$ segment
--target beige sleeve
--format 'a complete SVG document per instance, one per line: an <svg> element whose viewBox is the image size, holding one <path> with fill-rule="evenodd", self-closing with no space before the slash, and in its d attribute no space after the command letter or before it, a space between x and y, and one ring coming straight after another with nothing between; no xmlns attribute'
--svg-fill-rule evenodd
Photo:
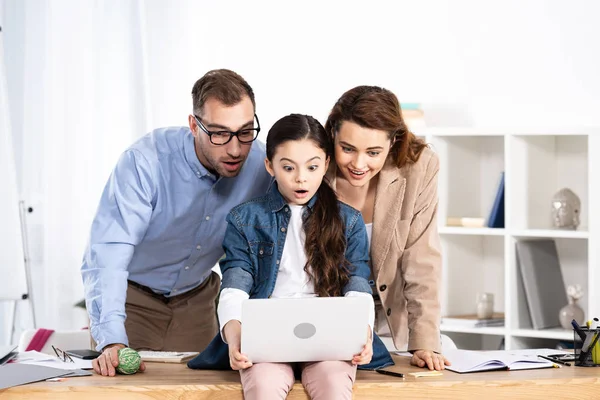
<svg viewBox="0 0 600 400"><path fill-rule="evenodd" d="M401 258L400 264L405 282L404 294L407 301L409 336L408 351L423 349L437 352L441 352L441 345L439 325L441 320L441 309L439 296L441 276L441 247L437 225L438 192L437 194L439 163L437 155L433 154L428 161L421 190L416 200L415 209L410 228L405 249Z"/></svg>

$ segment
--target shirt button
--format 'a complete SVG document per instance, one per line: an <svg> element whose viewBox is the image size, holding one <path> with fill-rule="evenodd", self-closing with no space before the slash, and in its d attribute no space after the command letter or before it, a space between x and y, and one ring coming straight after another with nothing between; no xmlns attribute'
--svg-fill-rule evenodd
<svg viewBox="0 0 600 400"><path fill-rule="evenodd" d="M185 270L189 270L190 267L189 266L185 266L184 270L185 268Z"/></svg>
<svg viewBox="0 0 600 400"><path fill-rule="evenodd" d="M177 289L173 289L172 292L177 292Z"/></svg>
<svg viewBox="0 0 600 400"><path fill-rule="evenodd" d="M391 314L391 308L388 308L387 311L387 316L390 316Z"/></svg>
<svg viewBox="0 0 600 400"><path fill-rule="evenodd" d="M286 230L285 226L284 228L283 226L281 229L281 232L285 232Z"/></svg>
<svg viewBox="0 0 600 400"><path fill-rule="evenodd" d="M205 217L206 221L210 220L210 216L207 216Z"/></svg>
<svg viewBox="0 0 600 400"><path fill-rule="evenodd" d="M196 247L197 250L200 250L201 248L200 244L199 246L198 244Z"/></svg>
<svg viewBox="0 0 600 400"><path fill-rule="evenodd" d="M387 288L388 287L384 284L382 285L381 285L379 289L380 289L381 292L385 291Z"/></svg>
<svg viewBox="0 0 600 400"><path fill-rule="evenodd" d="M277 260L276 263L278 266L280 262L280 260Z"/></svg>
<svg viewBox="0 0 600 400"><path fill-rule="evenodd" d="M265 252L261 249L259 252L260 255L263 255L264 253Z"/></svg>

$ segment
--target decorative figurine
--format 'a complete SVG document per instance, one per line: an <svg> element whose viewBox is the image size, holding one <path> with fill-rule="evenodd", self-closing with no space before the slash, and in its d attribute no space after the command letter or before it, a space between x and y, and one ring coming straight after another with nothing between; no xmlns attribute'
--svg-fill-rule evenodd
<svg viewBox="0 0 600 400"><path fill-rule="evenodd" d="M554 228L576 230L580 223L581 202L578 196L574 192L567 188L563 188L554 195L552 201L552 220Z"/></svg>

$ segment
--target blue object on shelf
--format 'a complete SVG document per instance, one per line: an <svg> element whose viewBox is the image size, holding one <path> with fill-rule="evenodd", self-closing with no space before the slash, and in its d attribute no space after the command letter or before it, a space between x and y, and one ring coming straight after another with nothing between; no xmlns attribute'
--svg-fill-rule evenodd
<svg viewBox="0 0 600 400"><path fill-rule="evenodd" d="M505 182L505 174L506 173L502 172L495 200L491 210L490 215L488 219L488 228L505 228L504 204Z"/></svg>

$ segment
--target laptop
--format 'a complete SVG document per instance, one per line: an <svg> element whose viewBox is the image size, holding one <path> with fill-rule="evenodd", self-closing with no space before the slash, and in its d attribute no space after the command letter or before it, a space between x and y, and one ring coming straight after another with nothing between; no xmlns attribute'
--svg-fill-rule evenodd
<svg viewBox="0 0 600 400"><path fill-rule="evenodd" d="M247 355L253 363L268 362L302 362L340 360L351 360L355 354L360 353L367 340L370 308L374 306L372 298L364 296L356 297L323 297L252 299L244 301L242 305L242 325L241 352Z"/></svg>

